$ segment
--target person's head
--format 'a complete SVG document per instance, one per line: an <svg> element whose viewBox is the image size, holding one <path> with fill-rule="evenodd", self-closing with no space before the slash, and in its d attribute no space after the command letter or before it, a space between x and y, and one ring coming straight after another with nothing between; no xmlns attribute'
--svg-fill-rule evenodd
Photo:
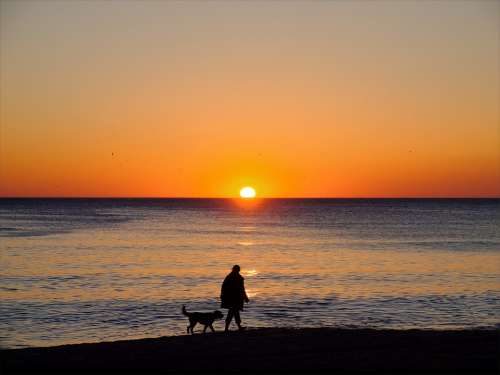
<svg viewBox="0 0 500 375"><path fill-rule="evenodd" d="M232 268L232 272L234 272L239 273L240 271L240 266L238 265L234 265Z"/></svg>

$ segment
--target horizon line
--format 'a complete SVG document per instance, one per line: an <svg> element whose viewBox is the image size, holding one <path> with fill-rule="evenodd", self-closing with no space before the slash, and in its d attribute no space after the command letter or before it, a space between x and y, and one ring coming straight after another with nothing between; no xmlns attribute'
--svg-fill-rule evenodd
<svg viewBox="0 0 500 375"><path fill-rule="evenodd" d="M267 199L288 199L292 200L307 199L383 199L500 199L500 195L496 196L386 196L372 196L359 197L339 196L334 197L330 196L315 196L293 197L257 197L249 199L243 198L239 196L227 197L201 197L179 196L0 196L0 199L190 199L192 200L197 199L201 200L206 199L219 199L221 200L228 199L249 200L247 201Z"/></svg>

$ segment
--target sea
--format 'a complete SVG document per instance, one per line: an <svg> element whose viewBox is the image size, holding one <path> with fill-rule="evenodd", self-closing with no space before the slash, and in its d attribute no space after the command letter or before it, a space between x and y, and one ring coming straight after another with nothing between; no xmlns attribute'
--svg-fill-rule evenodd
<svg viewBox="0 0 500 375"><path fill-rule="evenodd" d="M212 311L220 308L220 286L234 264L240 265L249 300L242 313L243 325L250 327L316 327L398 329L500 329L500 199L99 199L0 199L0 348L34 347L180 335L186 335L187 319L180 313L183 305L190 311ZM217 331L223 330L224 322L219 320L214 326ZM202 333L199 325L194 333Z"/></svg>

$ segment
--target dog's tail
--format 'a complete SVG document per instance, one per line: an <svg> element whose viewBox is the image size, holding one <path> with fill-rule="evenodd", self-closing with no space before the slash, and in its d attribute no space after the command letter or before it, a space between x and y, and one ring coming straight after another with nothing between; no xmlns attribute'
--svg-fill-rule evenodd
<svg viewBox="0 0 500 375"><path fill-rule="evenodd" d="M185 305L183 305L182 308L182 314L186 316L189 316L190 315L187 311L185 307Z"/></svg>

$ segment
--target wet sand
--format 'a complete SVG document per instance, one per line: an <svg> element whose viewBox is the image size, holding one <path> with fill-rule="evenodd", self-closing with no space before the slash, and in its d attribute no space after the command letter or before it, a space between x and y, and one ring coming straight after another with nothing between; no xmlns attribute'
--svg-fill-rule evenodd
<svg viewBox="0 0 500 375"><path fill-rule="evenodd" d="M410 373L418 374L499 373L500 331L457 331L326 329L328 328L300 329L271 328L267 329L252 329L242 332L196 334L192 336L180 336L88 344L68 345L55 347L1 350L1 373L218 373L369 373L391 374Z"/></svg>

